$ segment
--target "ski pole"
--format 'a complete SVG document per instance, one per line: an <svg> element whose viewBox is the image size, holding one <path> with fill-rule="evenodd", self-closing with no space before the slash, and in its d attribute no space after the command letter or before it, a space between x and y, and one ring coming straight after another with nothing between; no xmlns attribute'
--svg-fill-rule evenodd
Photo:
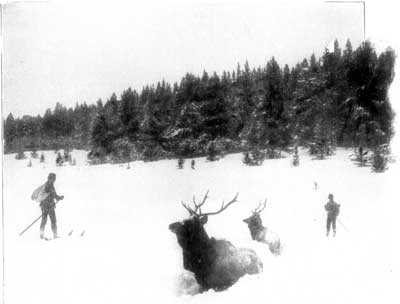
<svg viewBox="0 0 400 304"><path fill-rule="evenodd" d="M41 214L37 219L33 221L30 225L23 230L19 235L20 236L24 233L32 226L43 217L42 216Z"/></svg>
<svg viewBox="0 0 400 304"><path fill-rule="evenodd" d="M346 231L349 232L349 231L345 225L338 219L337 220Z"/></svg>
<svg viewBox="0 0 400 304"><path fill-rule="evenodd" d="M36 219L27 227L18 235L20 236L24 233L32 226L40 219L42 218L42 215L41 215ZM54 204L56 205L58 202L58 201Z"/></svg>

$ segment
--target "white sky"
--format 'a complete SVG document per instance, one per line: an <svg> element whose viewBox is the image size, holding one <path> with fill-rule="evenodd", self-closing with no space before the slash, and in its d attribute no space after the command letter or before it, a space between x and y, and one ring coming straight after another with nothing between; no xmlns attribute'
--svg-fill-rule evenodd
<svg viewBox="0 0 400 304"><path fill-rule="evenodd" d="M140 91L143 86L164 79L170 82L179 81L186 72L201 74L204 69L209 72L235 69L238 62L243 64L247 58L251 66L264 65L273 55L282 66L286 63L292 65L315 52L318 56L335 37L343 47L348 36L356 47L363 38L363 13L361 4L331 4L320 2L316 4L271 3L247 2L224 2L217 4L203 2L192 5L170 1L138 5L115 4L90 5L58 3L25 3L9 4L4 7L3 33L4 37L3 74L4 101L3 106L3 117L11 112L16 116L27 114L43 114L46 108L54 108L56 101L68 106L74 106L76 102L94 103L99 97L106 101L114 91L119 95L129 87Z"/></svg>

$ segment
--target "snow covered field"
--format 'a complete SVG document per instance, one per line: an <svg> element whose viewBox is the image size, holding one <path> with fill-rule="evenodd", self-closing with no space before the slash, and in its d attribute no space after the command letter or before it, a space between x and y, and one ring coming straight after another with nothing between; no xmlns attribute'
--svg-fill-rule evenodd
<svg viewBox="0 0 400 304"><path fill-rule="evenodd" d="M261 167L246 167L241 163L242 154L229 155L217 162L208 162L203 158L196 159L196 169L192 170L188 159L183 170L176 169L177 160L168 160L148 163L138 162L131 163L131 169L117 165L86 166L84 151L75 151L71 154L77 159L77 166L56 167L54 151L45 151L46 164L39 164L39 160L33 160L33 167L27 167L28 160L15 160L13 155L4 155L5 275L5 303L152 303L322 303L400 303L398 287L400 282L399 215L398 167L393 163L388 171L380 174L372 173L369 168L358 168L347 157L353 151L339 149L333 157L325 161L313 160L303 151L300 155L300 166L296 168L290 166L291 157L275 160L266 160ZM187 212L181 205L181 200L191 203L194 193L199 201L208 189L210 198L204 207L204 212L218 209L222 200L229 200L239 191L239 201L219 215L211 216L205 227L209 235L230 240L234 245L254 248L264 262L264 272L259 275L244 277L230 289L217 293L212 291L193 296L177 296L184 291L176 284L183 271L181 250L177 243L175 235L168 230L169 224L187 217ZM39 222L21 237L17 235L40 214L38 204L30 200L31 192L45 181L49 172L57 173L56 191L66 197L56 208L60 239L48 242L39 240ZM274 257L265 245L252 241L247 225L242 222L263 198L267 198L267 206L262 215L264 225L280 235L284 248L282 256ZM337 238L325 237L325 212L323 208L329 193L333 193L337 202L341 204L340 220L348 230L338 223ZM314 181L320 187L314 190ZM50 235L49 223L46 232ZM73 235L66 237L72 229Z"/></svg>

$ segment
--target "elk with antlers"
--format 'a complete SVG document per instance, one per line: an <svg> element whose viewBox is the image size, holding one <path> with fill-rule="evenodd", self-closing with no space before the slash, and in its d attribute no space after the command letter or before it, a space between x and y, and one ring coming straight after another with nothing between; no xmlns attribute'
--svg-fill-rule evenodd
<svg viewBox="0 0 400 304"><path fill-rule="evenodd" d="M208 190L201 203L197 203L193 196L194 208L182 202L183 207L189 212L190 218L183 221L174 223L169 225L169 229L177 235L177 240L183 251L183 265L185 269L193 272L197 282L201 287L201 291L205 291L209 289L220 291L228 288L238 281L238 279L246 274L255 274L262 271L262 262L253 250L244 248L237 248L228 241L224 240L218 240L212 237L210 238L204 228L204 224L208 221L208 216L219 214L225 210L237 200L238 194L230 201L226 204L223 202L220 209L215 212L211 212L203 213L201 210L208 197Z"/></svg>
<svg viewBox="0 0 400 304"><path fill-rule="evenodd" d="M275 255L279 255L281 252L281 243L278 235L262 225L262 221L260 215L261 212L265 209L266 205L266 201L265 199L263 206L260 202L257 208L252 211L252 215L250 217L243 220L248 226L250 230L251 236L253 240L264 243L268 245L271 252Z"/></svg>

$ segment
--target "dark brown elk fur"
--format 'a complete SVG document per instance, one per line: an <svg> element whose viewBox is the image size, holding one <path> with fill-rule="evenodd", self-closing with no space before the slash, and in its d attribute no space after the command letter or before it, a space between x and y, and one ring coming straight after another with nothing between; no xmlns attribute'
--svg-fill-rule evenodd
<svg viewBox="0 0 400 304"><path fill-rule="evenodd" d="M201 291L212 289L218 291L226 289L230 287L246 274L255 274L262 271L262 265L261 261L253 250L242 248L237 248L228 241L224 240L218 240L212 237L210 238L204 228L204 226L208 220L208 216L220 213L236 200L237 196L230 202L226 205L223 204L219 211L211 213L201 213L201 208L207 197L207 193L201 204L196 204L194 199L195 209L193 209L184 204L182 205L190 212L190 218L183 221L174 223L169 225L169 229L176 234L178 242L182 249L183 253L183 265L185 269L194 273L196 280L201 287Z"/></svg>

